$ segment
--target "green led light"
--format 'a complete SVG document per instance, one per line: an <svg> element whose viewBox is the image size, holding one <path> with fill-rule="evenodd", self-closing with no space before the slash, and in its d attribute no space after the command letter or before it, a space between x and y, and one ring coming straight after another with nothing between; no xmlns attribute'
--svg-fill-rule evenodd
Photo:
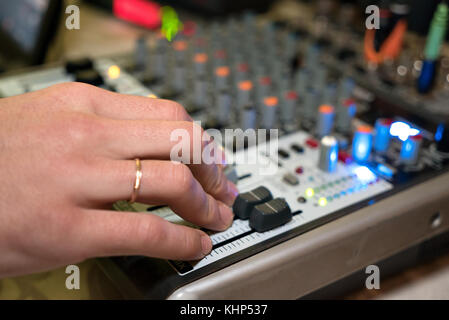
<svg viewBox="0 0 449 320"><path fill-rule="evenodd" d="M162 6L162 25L161 30L164 35L167 39L170 42L183 27L183 25L179 19L177 14L176 12L172 7L168 6L164 6L163 8Z"/></svg>
<svg viewBox="0 0 449 320"><path fill-rule="evenodd" d="M327 205L327 199L323 197L321 197L318 201L319 206L323 207Z"/></svg>
<svg viewBox="0 0 449 320"><path fill-rule="evenodd" d="M315 193L313 188L308 188L307 190L306 188L305 194L307 198L309 198L313 197Z"/></svg>

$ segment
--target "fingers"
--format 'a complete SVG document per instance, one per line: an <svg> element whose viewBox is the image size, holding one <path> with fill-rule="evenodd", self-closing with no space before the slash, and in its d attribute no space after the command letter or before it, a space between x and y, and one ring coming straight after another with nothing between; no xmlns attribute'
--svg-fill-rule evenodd
<svg viewBox="0 0 449 320"><path fill-rule="evenodd" d="M192 122L184 121L163 121L141 120L128 121L112 120L108 120L104 122L104 129L102 145L108 156L117 159L132 159L137 157L144 158L169 159L173 160L178 158L190 163L200 163L202 160L202 152L205 147L209 145L210 138L199 125ZM223 162L224 154L221 149L215 149L214 160ZM182 154L182 158L177 156Z"/></svg>
<svg viewBox="0 0 449 320"><path fill-rule="evenodd" d="M93 86L81 83L66 83L53 86L42 91L47 91L52 92L55 99L64 101L66 104L70 104L75 110L89 111L103 117L115 119L130 120L144 119L161 120L186 121L192 121L192 119L181 105L173 101L144 97L116 93Z"/></svg>
<svg viewBox="0 0 449 320"><path fill-rule="evenodd" d="M99 89L99 91L91 101L94 111L97 115L115 119L126 120L136 120L141 119L162 120L185 121L192 121L192 119L181 105L173 101L146 97L136 96L114 93L105 90Z"/></svg>
<svg viewBox="0 0 449 320"><path fill-rule="evenodd" d="M86 210L78 228L79 241L79 247L88 249L84 256L144 255L158 258L180 260L195 260L200 259L210 252L212 246L210 238L202 231L184 226L173 224L157 216L143 213L109 211L97 210Z"/></svg>
<svg viewBox="0 0 449 320"><path fill-rule="evenodd" d="M212 164L210 165L200 164L202 165L194 165L189 165L189 167L195 177L201 184L204 190L218 200L222 201L229 206L232 206L238 194L238 189L232 182L228 180L223 171L221 167Z"/></svg>
<svg viewBox="0 0 449 320"><path fill-rule="evenodd" d="M232 222L233 216L231 208L221 201L206 193L201 185L194 177L188 167L182 164L175 164L170 161L146 160L141 162L142 170L141 186L136 201L149 204L166 204L176 213L189 222L213 230L226 230ZM81 179L84 184L77 189L81 190L78 196L99 203L112 203L119 200L129 200L131 195L136 176L136 168L135 161L106 161L101 165L96 166L91 172Z"/></svg>
<svg viewBox="0 0 449 320"><path fill-rule="evenodd" d="M117 159L147 158L169 160L178 160L184 163L193 163L190 167L194 175L201 184L206 192L230 206L232 205L237 194L236 186L227 180L217 163L225 163L224 151L212 142L208 143L202 140L204 132L202 128L192 122L170 121L115 121L108 121L109 129L105 130L106 142L101 146L108 151L107 156ZM203 157L211 160L209 164L205 163Z"/></svg>

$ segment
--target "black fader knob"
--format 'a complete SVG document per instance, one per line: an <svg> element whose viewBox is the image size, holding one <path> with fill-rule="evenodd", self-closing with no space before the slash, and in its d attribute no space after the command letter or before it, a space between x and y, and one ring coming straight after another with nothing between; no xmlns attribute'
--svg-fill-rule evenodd
<svg viewBox="0 0 449 320"><path fill-rule="evenodd" d="M265 187L261 186L251 191L239 194L236 199L233 206L233 211L236 217L243 219L248 219L252 211L255 206L273 199L271 192Z"/></svg>
<svg viewBox="0 0 449 320"><path fill-rule="evenodd" d="M291 210L289 206L285 200L281 198L277 198L268 202L255 206L250 216L250 222L249 220L250 227L254 229L258 232L264 232L280 226L288 222L292 219L292 214Z"/></svg>
<svg viewBox="0 0 449 320"><path fill-rule="evenodd" d="M74 74L79 71L84 70L88 70L93 69L93 62L91 59L87 58L83 58L81 59L68 61L65 66L66 72L70 74Z"/></svg>
<svg viewBox="0 0 449 320"><path fill-rule="evenodd" d="M104 84L104 81L102 76L95 70L91 69L92 70L85 70L77 72L75 76L77 82L87 83L88 84L96 86L100 86Z"/></svg>

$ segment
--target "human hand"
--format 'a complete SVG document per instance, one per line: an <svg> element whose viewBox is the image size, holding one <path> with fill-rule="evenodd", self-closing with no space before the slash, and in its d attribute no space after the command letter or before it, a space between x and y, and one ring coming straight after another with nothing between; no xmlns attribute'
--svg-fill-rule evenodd
<svg viewBox="0 0 449 320"><path fill-rule="evenodd" d="M195 165L174 164L169 158L174 142L170 142L171 131L181 128L191 132L195 126L181 105L171 101L122 95L79 83L68 83L54 86L40 91L0 100L0 277L36 272L78 262L91 257L123 255L143 255L160 258L190 260L202 258L212 249L210 238L200 230L170 223L159 217L148 213L120 212L109 210L115 201L129 200L136 175L135 157L141 159L143 175L137 201L149 204L166 204L184 219L202 227L215 230L224 230L233 222L231 207L237 193L236 187L227 180L220 165L199 164Z"/></svg>

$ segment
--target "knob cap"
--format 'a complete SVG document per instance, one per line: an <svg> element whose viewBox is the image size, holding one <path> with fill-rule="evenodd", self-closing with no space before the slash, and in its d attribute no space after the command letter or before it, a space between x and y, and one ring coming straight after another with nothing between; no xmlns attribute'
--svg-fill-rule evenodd
<svg viewBox="0 0 449 320"><path fill-rule="evenodd" d="M258 232L264 232L280 226L288 222L292 219L292 214L291 210L289 206L285 200L281 198L277 198L262 204L255 206L251 213L249 223L250 227L254 229Z"/></svg>
<svg viewBox="0 0 449 320"><path fill-rule="evenodd" d="M359 163L364 163L368 161L370 157L371 153L372 145L372 128L369 126L363 125L358 127L358 128L354 135L352 147L352 155L354 160Z"/></svg>
<svg viewBox="0 0 449 320"><path fill-rule="evenodd" d="M376 152L381 154L386 152L388 149L390 142L391 138L390 129L392 123L393 123L392 119L387 119L383 118L377 120L375 125L375 129L376 133L375 132L374 148Z"/></svg>
<svg viewBox="0 0 449 320"><path fill-rule="evenodd" d="M401 147L400 157L401 163L407 164L410 165L416 164L418 161L419 154L422 140L422 136L419 134L415 136L410 136L407 140L402 143L402 149Z"/></svg>
<svg viewBox="0 0 449 320"><path fill-rule="evenodd" d="M85 58L84 59L74 60L68 61L65 66L66 72L71 74L75 74L77 72L83 70L89 70L93 69L93 62L91 59Z"/></svg>
<svg viewBox="0 0 449 320"><path fill-rule="evenodd" d="M333 172L336 170L338 159L338 142L336 138L332 136L326 136L321 139L320 153L318 166L322 171L329 172Z"/></svg>
<svg viewBox="0 0 449 320"><path fill-rule="evenodd" d="M334 107L333 107L329 105L322 105L319 109L317 127L317 134L319 137L323 137L330 134L332 130L333 126L334 118Z"/></svg>
<svg viewBox="0 0 449 320"><path fill-rule="evenodd" d="M259 204L269 201L273 198L271 193L265 186L261 186L251 191L239 194L236 199L233 205L233 211L236 217L243 219L248 219L254 207Z"/></svg>
<svg viewBox="0 0 449 320"><path fill-rule="evenodd" d="M87 70L82 70L77 72L75 76L76 81L79 82L85 83L96 86L100 86L104 84L104 82L103 78L99 73L98 71L91 69Z"/></svg>
<svg viewBox="0 0 449 320"><path fill-rule="evenodd" d="M263 101L263 113L262 126L267 129L270 129L274 127L276 120L276 111L278 104L278 98L274 96L269 96L271 97L266 97Z"/></svg>

